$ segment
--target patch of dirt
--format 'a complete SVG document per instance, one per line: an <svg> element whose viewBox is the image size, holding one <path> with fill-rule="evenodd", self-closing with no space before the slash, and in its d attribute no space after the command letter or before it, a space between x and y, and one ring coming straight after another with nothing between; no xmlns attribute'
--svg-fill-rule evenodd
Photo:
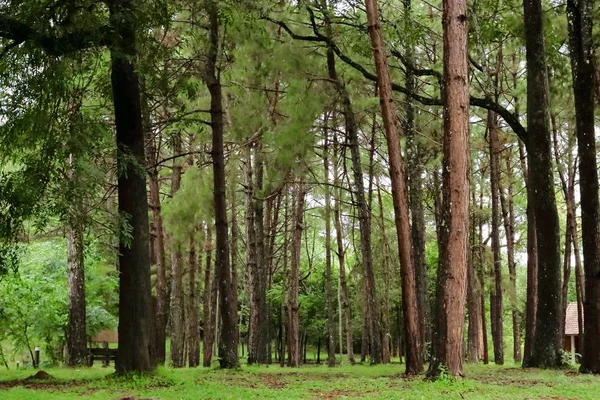
<svg viewBox="0 0 600 400"><path fill-rule="evenodd" d="M284 389L288 384L284 378L287 376L291 376L291 374L276 374L260 373L262 374L250 375L243 375L223 376L219 378L220 382L225 382L230 385L255 389L261 384L266 386L271 389L278 390ZM196 383L202 384L197 379Z"/></svg>
<svg viewBox="0 0 600 400"><path fill-rule="evenodd" d="M321 391L316 389L310 390L314 395L313 399L318 400L329 400L341 398L356 397L362 397L372 392L362 392L351 390L334 389L326 391Z"/></svg>
<svg viewBox="0 0 600 400"><path fill-rule="evenodd" d="M511 367L509 368L505 368L504 371L509 372L515 372L519 373L526 372L534 372L538 371L534 368L522 367Z"/></svg>
<svg viewBox="0 0 600 400"><path fill-rule="evenodd" d="M386 386L390 388L398 389L409 390L413 387L409 385L408 384L398 380L390 380L390 381L386 383Z"/></svg>
<svg viewBox="0 0 600 400"><path fill-rule="evenodd" d="M508 386L512 386L520 388L527 388L532 387L536 385L545 385L548 387L553 387L552 383L540 380L532 379L505 378L501 378L492 376L481 376L479 377L474 377L472 379L480 382L485 383L496 385Z"/></svg>
<svg viewBox="0 0 600 400"><path fill-rule="evenodd" d="M543 396L538 399L543 400L578 400L574 398L569 398L553 396Z"/></svg>
<svg viewBox="0 0 600 400"><path fill-rule="evenodd" d="M49 374L46 372L42 370L40 370L35 374L25 379L28 380L50 380L54 378Z"/></svg>
<svg viewBox="0 0 600 400"><path fill-rule="evenodd" d="M286 388L290 381L301 380L324 381L328 381L347 378L348 374L338 373L305 373L301 372L262 373L258 373L250 375L241 375L223 376L219 377L220 382L224 382L231 385L242 387L250 388L254 389L263 385L274 390L281 390ZM205 379L196 379L196 383L200 384Z"/></svg>
<svg viewBox="0 0 600 400"><path fill-rule="evenodd" d="M252 379L248 376L236 375L231 376L222 376L218 378L219 382L230 384L232 386L236 386L250 388L255 388L257 387L256 383L259 382L255 379ZM212 378L203 377L199 379L194 379L196 384L201 384L206 381L213 380Z"/></svg>
<svg viewBox="0 0 600 400"><path fill-rule="evenodd" d="M59 390L61 391L73 388L75 386L82 386L86 384L85 382L58 382L34 380L16 380L10 381L0 382L0 390L5 390L10 389L16 387L22 387L26 389L41 390Z"/></svg>
<svg viewBox="0 0 600 400"><path fill-rule="evenodd" d="M128 396L126 397L122 397L114 400L157 400L156 398L152 398L148 399L139 398L132 396Z"/></svg>
<svg viewBox="0 0 600 400"><path fill-rule="evenodd" d="M287 384L288 383L276 376L269 376L269 374L265 374L262 378L262 383L271 389L278 390L284 389L287 385Z"/></svg>
<svg viewBox="0 0 600 400"><path fill-rule="evenodd" d="M22 387L26 389L56 391L63 391L78 386L84 386L89 382L83 381L56 381L51 375L44 371L40 370L35 374L27 378L20 380L4 381L0 382L0 390L5 390L17 387Z"/></svg>
<svg viewBox="0 0 600 400"><path fill-rule="evenodd" d="M334 379L344 379L348 377L348 374L342 373L328 373L306 372L302 372L301 370L297 372L281 373L266 373L256 374L259 376L276 376L281 377L300 378L308 380L327 381Z"/></svg>
<svg viewBox="0 0 600 400"><path fill-rule="evenodd" d="M393 380L401 380L408 381L419 380L423 379L423 375L408 375L404 373L396 373L398 374L386 375L382 375L374 376L374 378L387 378Z"/></svg>

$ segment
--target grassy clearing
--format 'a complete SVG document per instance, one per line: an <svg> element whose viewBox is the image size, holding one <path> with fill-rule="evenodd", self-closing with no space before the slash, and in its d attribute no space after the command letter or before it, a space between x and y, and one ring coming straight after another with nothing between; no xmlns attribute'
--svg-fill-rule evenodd
<svg viewBox="0 0 600 400"><path fill-rule="evenodd" d="M432 383L419 378L408 379L402 376L403 366L399 365L374 366L345 366L329 369L324 366L303 367L297 370L275 367L248 367L235 371L226 371L214 369L189 369L177 370L162 368L155 375L125 379L111 377L112 369L93 368L76 370L62 369L47 369L54 379L47 381L30 381L24 380L33 374L34 370L0 371L0 399L5 400L67 400L71 399L112 400L127 396L165 400L228 399L346 399L358 398L377 399L508 399L512 400L529 399L557 400L564 399L600 399L600 378L578 374L573 370L550 371L534 370L523 370L515 366L511 367L486 366L480 365L467 367L468 378L457 380L447 379Z"/></svg>

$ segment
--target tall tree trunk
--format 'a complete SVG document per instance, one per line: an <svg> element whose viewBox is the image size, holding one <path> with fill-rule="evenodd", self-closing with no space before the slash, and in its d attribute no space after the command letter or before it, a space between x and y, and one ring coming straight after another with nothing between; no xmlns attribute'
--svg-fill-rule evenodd
<svg viewBox="0 0 600 400"><path fill-rule="evenodd" d="M134 16L135 6L132 0L112 1L108 1L111 25L115 30L117 39L110 48L111 56L111 79L115 116L118 170L120 174L118 180L118 204L119 214L127 219L128 224L131 228L131 238L126 238L123 234L119 241L119 270L120 274L119 297L119 345L115 371L119 374L147 372L153 370L156 364L152 352L154 337L151 297L148 206L145 177L140 167L145 164L144 133L142 119L139 81L133 62L137 57L135 32L136 20Z"/></svg>
<svg viewBox="0 0 600 400"><path fill-rule="evenodd" d="M270 195L268 202L267 200L265 230L266 234L265 239L268 239L265 249L265 259L268 278L267 282L266 293L271 289L273 282L273 277L275 273L275 267L274 263L275 257L275 248L279 222L279 217L282 199L281 193L275 195L275 199ZM272 333L271 329L272 307L271 299L267 297L266 308L266 313L267 317L265 323L268 327L267 332L267 346L268 356L267 363L270 364L273 362L272 358Z"/></svg>
<svg viewBox="0 0 600 400"><path fill-rule="evenodd" d="M255 195L253 174L254 170L253 166L252 147L249 145L246 152L246 168L245 187L246 195L245 204L246 238L246 271L248 292L250 304L248 331L248 364L253 364L257 362L257 357L259 342L258 338L260 329L259 324L260 309L259 280L257 270L257 239L254 208L253 207L253 200Z"/></svg>
<svg viewBox="0 0 600 400"><path fill-rule="evenodd" d="M155 329L155 338L154 349L157 364L164 364L166 355L166 329L168 313L165 262L165 236L161 211L160 191L159 186L158 171L155 169L149 172L150 199L152 211L154 230L156 237L154 249L154 257L156 264L156 303L155 316L156 320Z"/></svg>
<svg viewBox="0 0 600 400"><path fill-rule="evenodd" d="M565 162L564 157L560 157L558 135L559 129L557 125L555 113L551 113L551 120L554 149L554 154L563 193L566 205L567 212L564 247L563 270L563 277L561 293L561 324L559 329L561 333L565 333L565 326L569 284L571 272L571 262L573 242L574 239L572 225L576 223L575 180L575 163L573 157L573 149L576 138L571 134L568 139L568 144L565 150L566 162L566 172L564 167ZM575 236L576 241L578 236ZM575 226L575 233L577 228Z"/></svg>
<svg viewBox="0 0 600 400"><path fill-rule="evenodd" d="M477 249L478 271L477 271L481 288L480 294L481 314L482 340L483 354L482 352L483 362L485 365L489 364L488 332L487 328L486 315L485 289L486 273L487 275L484 259L484 247L485 245L483 239L483 221L480 217L478 221L477 232L477 241L478 245ZM479 196L479 205L478 207L480 215L483 213L483 190L481 190Z"/></svg>
<svg viewBox="0 0 600 400"><path fill-rule="evenodd" d="M366 288L364 277L361 282L362 296L361 295L362 300L361 309L364 315L363 315L361 327L361 355L360 362L361 364L365 363L370 352L370 338L371 336L369 330L370 326L370 318L368 315Z"/></svg>
<svg viewBox="0 0 600 400"><path fill-rule="evenodd" d="M499 365L504 365L503 332L503 304L502 281L500 244L499 209L499 186L500 174L498 133L496 116L493 112L488 111L488 119L487 123L488 127L489 143L490 167L491 199L491 243L493 255L493 263L494 283L491 288L490 295L490 309L491 327L494 350L494 362Z"/></svg>
<svg viewBox="0 0 600 400"><path fill-rule="evenodd" d="M343 310L343 315L346 333L346 342L348 362L353 366L355 362L353 347L353 331L352 316L349 291L348 288L346 275L345 252L343 237L343 231L341 219L341 189L339 189L339 181L337 166L338 161L337 154L337 135L334 135L334 144L336 148L333 161L334 171L334 187L338 188L335 192L334 205L334 220L336 235L337 252L339 268L341 307Z"/></svg>
<svg viewBox="0 0 600 400"><path fill-rule="evenodd" d="M597 168L594 111L594 69L595 63L592 31L593 23L593 0L568 0L567 5L572 73L576 112L576 127L578 142L582 229L583 256L585 273L584 332L584 345L581 372L600 374L600 343L597 339L600 327L600 209L598 173Z"/></svg>
<svg viewBox="0 0 600 400"><path fill-rule="evenodd" d="M214 278L211 283L211 312L210 319L211 317L210 326L212 329L212 355L218 359L219 354L218 350L219 330L220 317L219 292L219 287L218 282L216 278L216 269L214 273ZM215 261L215 269L216 267L216 259Z"/></svg>
<svg viewBox="0 0 600 400"><path fill-rule="evenodd" d="M73 216L74 220L68 223L67 232L67 251L68 255L67 262L68 290L68 320L66 340L67 350L66 364L71 367L76 366L87 365L87 358L88 354L87 343L86 320L86 307L85 284L83 230L81 222L76 220L81 217L76 211Z"/></svg>
<svg viewBox="0 0 600 400"><path fill-rule="evenodd" d="M290 283L288 265L289 241L289 215L290 217L289 191L288 187L284 187L285 193L284 206L283 239L282 274L285 280L286 284L284 288ZM285 361L286 347L289 342L288 338L289 334L289 330L286 330L287 317L289 317L286 302L286 293L285 290L282 297L281 310L281 343L280 358L279 362L281 367L285 367ZM289 285L287 288L287 293L289 293Z"/></svg>
<svg viewBox="0 0 600 400"><path fill-rule="evenodd" d="M524 145L519 141L519 148L521 163L521 168L525 177L527 189L527 208L526 212L527 216L527 289L526 312L526 322L524 348L523 365L525 366L530 364L533 353L533 343L535 334L537 299L537 242L535 216L533 205L532 187L530 183L530 174L526 162L526 158Z"/></svg>
<svg viewBox="0 0 600 400"><path fill-rule="evenodd" d="M537 267L538 263L537 254L537 244L535 214L533 206L533 196L531 193L532 187L530 183L530 175L527 163L527 154L524 142L520 141L518 143L520 164L521 170L525 181L527 193L527 204L526 208L527 226L527 272L526 295L525 326L525 332L523 356L523 365L529 365L533 352L533 344L535 332L536 321L537 295ZM512 56L513 66L512 73L513 88L517 89L519 82L520 66L516 52L513 52ZM515 97L514 101L515 105L514 115L519 116L519 98Z"/></svg>
<svg viewBox="0 0 600 400"><path fill-rule="evenodd" d="M253 283L255 287L254 294L255 300L254 305L256 308L258 328L253 336L256 341L249 348L249 361L251 360L250 351L252 348L254 358L253 362L261 364L267 364L269 359L268 346L268 341L269 327L268 322L267 299L266 295L269 272L267 266L265 243L263 186L264 174L264 166L262 150L262 138L258 137L255 149L255 162L254 166L255 170L255 180L253 206L256 241L256 260L255 273L253 279Z"/></svg>
<svg viewBox="0 0 600 400"><path fill-rule="evenodd" d="M576 221L571 228L572 229L573 243L573 247L575 259L575 266L576 292L578 315L578 324L579 332L584 332L583 314L585 310L583 310L585 298L585 283L580 251L577 232L577 226ZM580 337L580 348L583 348L582 343L584 337Z"/></svg>
<svg viewBox="0 0 600 400"><path fill-rule="evenodd" d="M381 246L383 270L382 272L384 283L384 289L382 305L383 305L381 314L382 324L383 343L382 360L383 363L391 363L390 344L391 333L389 328L391 327L389 310L390 308L390 287L394 280L392 276L392 267L393 263L391 259L391 252L389 246L389 242L385 226L384 209L383 201L381 193L381 184L378 177L377 182L377 196L379 212L379 222L381 234Z"/></svg>
<svg viewBox="0 0 600 400"><path fill-rule="evenodd" d="M288 320L288 334L289 338L288 353L288 366L293 367L299 367L300 360L299 315L298 317L299 305L298 299L299 289L299 276L301 245L303 226L304 205L306 192L305 184L302 181L299 185L295 211L293 217L293 226L291 248L291 266L288 287L288 311L289 315Z"/></svg>
<svg viewBox="0 0 600 400"><path fill-rule="evenodd" d="M198 265L201 265L201 256L199 261L196 252L196 239L194 234L191 234L189 244L189 294L188 301L187 324L187 355L189 367L195 367L199 366L200 360L200 341L199 334L198 311L197 285Z"/></svg>
<svg viewBox="0 0 600 400"><path fill-rule="evenodd" d="M87 345L85 280L84 257L84 219L83 200L75 190L67 198L71 200L68 216L66 221L67 229L67 269L68 291L68 321L66 335L66 363L69 367L87 365L88 350ZM70 154L68 160L67 183L71 190L77 188L80 183L77 163L78 159L74 154ZM81 102L76 98L75 111L71 117L74 123L69 125L72 130L77 119L81 116L80 109Z"/></svg>
<svg viewBox="0 0 600 400"><path fill-rule="evenodd" d="M366 0L366 5L369 33L375 61L378 80L379 95L381 100L382 114L388 148L390 174L394 207L402 283L402 301L404 316L407 347L406 374L420 374L423 370L423 356L419 312L417 300L415 270L413 259L411 229L409 223L408 193L399 137L396 124L396 112L393 101L392 88L380 26L379 13L376 0ZM370 270L366 270L368 286L366 290L375 292L375 280L371 265ZM379 319L378 310L375 298L369 298L370 313L375 319ZM381 330L373 329L373 337L374 353L381 351L380 338L376 336ZM371 321L376 329L379 325L377 321ZM380 362L379 358L373 361Z"/></svg>
<svg viewBox="0 0 600 400"><path fill-rule="evenodd" d="M175 368L181 368L185 367L185 339L186 327L184 317L184 312L183 259L181 251L181 243L172 240L171 265L171 278L170 309L171 341L170 345L171 355L171 365ZM179 157L174 159L172 170L171 187L171 195L173 196L180 190L182 171L182 165ZM175 157L180 156L183 150L181 135L177 132L173 138L173 152Z"/></svg>
<svg viewBox="0 0 600 400"><path fill-rule="evenodd" d="M350 146L356 198L356 204L359 213L362 265L366 284L369 288L366 292L367 309L364 318L369 321L369 337L372 341L371 346L371 359L373 363L381 363L381 337L379 323L378 313L377 300L373 267L371 243L371 232L369 207L365 195L365 189L364 185L356 119L349 94L344 85L337 75L334 51L330 46L327 53L327 61L329 77L334 83L342 102L342 112L344 116L347 139ZM330 16L326 13L326 22L329 35L331 35ZM363 335L365 341L368 335Z"/></svg>
<svg viewBox="0 0 600 400"><path fill-rule="evenodd" d="M507 257L510 279L510 296L512 317L513 333L513 357L515 362L519 363L522 361L521 350L521 327L520 329L521 320L518 308L517 293L515 251L515 219L513 195L513 176L511 160L513 152L509 149L505 150L505 154L507 193L503 189L501 179L499 182L499 189L506 239Z"/></svg>
<svg viewBox="0 0 600 400"><path fill-rule="evenodd" d="M234 304L238 307L239 303L238 291L239 285L238 270L239 272L238 262L239 258L238 253L238 246L239 228L237 222L237 198L236 189L237 183L232 181L231 186L231 248L230 246L231 254L231 297ZM239 326L240 320L236 311L235 321L236 319L236 325ZM239 330L238 332L238 343L239 341Z"/></svg>
<svg viewBox="0 0 600 400"><path fill-rule="evenodd" d="M444 136L442 225L441 229L440 260L438 270L436 324L433 357L429 372L430 376L437 376L443 364L450 375L463 376L462 350L468 255L469 185L468 173L469 145L469 90L467 52L467 6L465 0L444 0L443 5L444 51Z"/></svg>
<svg viewBox="0 0 600 400"><path fill-rule="evenodd" d="M237 321L237 305L232 292L231 269L228 236L228 221L227 216L225 162L223 138L224 130L222 96L222 90L220 78L220 72L217 65L219 52L220 30L217 4L216 0L209 0L206 5L209 23L209 47L206 59L205 78L211 97L212 157L213 161L214 197L216 244L215 277L218 283L220 318L221 326L218 344L221 368L239 368L238 349L239 335Z"/></svg>
<svg viewBox="0 0 600 400"><path fill-rule="evenodd" d="M158 168L158 162L159 152L156 146L156 139L153 134L151 126L149 106L148 108L146 96L142 97L145 140L147 144L146 163L148 173L150 200L150 208L152 212L152 222L155 236L154 241L152 259L156 266L156 279L155 283L156 293L156 305L154 310L156 323L154 328L155 338L153 349L155 358L157 364L164 364L166 357L166 328L168 316L168 311L165 260L165 236L161 209L160 188ZM142 79L141 84L145 83ZM141 93L144 95L145 91Z"/></svg>
<svg viewBox="0 0 600 400"><path fill-rule="evenodd" d="M264 231L264 203L262 190L263 184L263 171L262 150L260 144L254 144L254 156L252 156L252 148L248 147L246 182L247 197L246 202L247 262L250 292L250 318L248 348L248 364L266 364L268 361L267 342L268 326L266 322L266 302L267 270Z"/></svg>
<svg viewBox="0 0 600 400"><path fill-rule="evenodd" d="M328 338L328 366L332 367L336 365L335 352L335 305L333 295L331 244L331 191L329 185L329 136L329 131L325 129L324 160L325 188L325 193L326 245L326 268L325 272L327 305L327 314L328 320L327 324ZM353 112L348 92L342 82L338 79L333 48L330 45L327 50L327 62L329 78L335 83L335 88L342 99L343 107L343 114L347 125L354 120ZM327 0L322 1L324 19L328 38L332 38L330 7ZM337 172L336 159L334 155L334 176ZM337 121L334 110L332 118L334 122L334 127ZM336 145L337 137L334 141L334 146Z"/></svg>
<svg viewBox="0 0 600 400"><path fill-rule="evenodd" d="M472 227L471 232L471 245L470 258L468 268L467 302L468 312L468 340L467 357L469 362L478 363L482 352L480 345L482 342L482 316L481 293L482 289L481 284L476 272L475 265L478 261L478 254L480 243L476 243L477 235L477 227L481 220L475 208L477 204L474 190L472 193L472 213L473 217L471 223Z"/></svg>
<svg viewBox="0 0 600 400"><path fill-rule="evenodd" d="M537 367L557 367L560 363L560 350L562 346L562 334L559 330L561 301L560 297L561 281L559 223L554 188L551 146L551 136L549 126L549 96L547 68L543 27L543 12L540 0L523 0L524 9L526 46L528 103L527 109L528 135L527 150L529 162L529 182L532 205L535 213L538 263L537 268L537 300L535 330L531 359L524 366Z"/></svg>
<svg viewBox="0 0 600 400"><path fill-rule="evenodd" d="M325 193L325 208L324 212L325 224L325 249L326 253L325 272L325 287L327 307L327 348L328 356L327 363L330 368L336 365L335 344L336 329L335 318L335 308L336 298L334 297L332 273L332 257L331 228L331 191L329 183L330 168L329 157L329 131L326 124L324 143L323 158L324 167Z"/></svg>
<svg viewBox="0 0 600 400"><path fill-rule="evenodd" d="M206 262L204 279L203 302L203 367L211 367L214 338L213 316L215 312L211 299L211 295L214 279L211 281L212 261L212 229L208 224L205 242Z"/></svg>
<svg viewBox="0 0 600 400"><path fill-rule="evenodd" d="M417 295L417 302L419 310L419 321L422 343L431 342L431 332L430 309L428 297L428 288L427 265L425 256L426 238L426 231L423 192L423 169L421 147L416 137L414 100L411 95L415 89L415 78L413 69L414 57L414 43L407 44L405 57L407 62L405 77L407 94L405 101L405 119L404 128L406 137L409 198L409 206L411 214L411 222L412 238ZM412 21L411 0L404 0L405 18L405 25L408 32L412 31Z"/></svg>

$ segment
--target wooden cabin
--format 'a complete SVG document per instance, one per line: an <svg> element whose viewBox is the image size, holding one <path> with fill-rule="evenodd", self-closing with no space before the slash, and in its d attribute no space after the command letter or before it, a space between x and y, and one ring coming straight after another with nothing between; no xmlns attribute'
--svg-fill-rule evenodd
<svg viewBox="0 0 600 400"><path fill-rule="evenodd" d="M576 361L576 354L581 353L580 338L581 336L579 331L578 316L578 308L576 302L572 302L567 305L565 321L565 327L563 349L571 353L571 359L574 364Z"/></svg>

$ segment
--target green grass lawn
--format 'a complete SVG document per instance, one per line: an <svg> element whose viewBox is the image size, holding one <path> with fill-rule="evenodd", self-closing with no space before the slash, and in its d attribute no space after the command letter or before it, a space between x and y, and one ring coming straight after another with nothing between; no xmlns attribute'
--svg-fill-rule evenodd
<svg viewBox="0 0 600 400"><path fill-rule="evenodd" d="M548 371L538 370L524 370L515 366L507 367L469 365L466 369L467 377L463 379L428 382L421 377L408 379L402 376L404 365L388 365L384 366L343 366L330 369L324 366L302 367L296 370L276 366L264 367L247 367L234 371L211 369L186 369L178 370L161 368L156 375L126 379L111 377L112 370L98 367L72 370L63 368L45 370L55 378L48 381L33 381L24 379L34 374L35 370L0 371L0 400L68 399L111 400L133 395L145 399L175 400L218 399L446 399L541 399L548 400L571 399L600 399L600 377L580 375L573 370Z"/></svg>

